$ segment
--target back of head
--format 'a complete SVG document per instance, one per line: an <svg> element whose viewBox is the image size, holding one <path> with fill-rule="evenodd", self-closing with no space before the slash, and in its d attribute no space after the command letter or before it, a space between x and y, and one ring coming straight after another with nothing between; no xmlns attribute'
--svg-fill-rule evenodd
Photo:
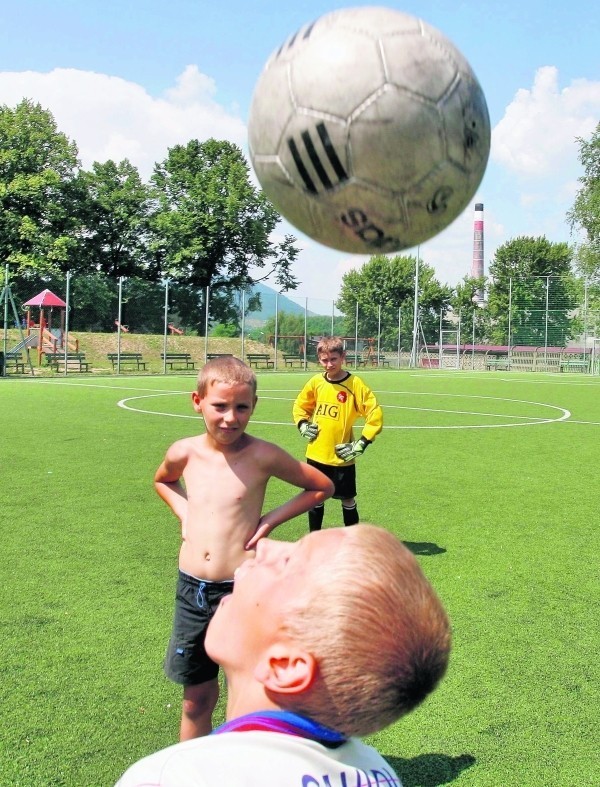
<svg viewBox="0 0 600 787"><path fill-rule="evenodd" d="M336 353L342 355L345 353L343 341L340 337L332 336L330 337L325 337L320 340L317 345L317 357L322 353Z"/></svg>
<svg viewBox="0 0 600 787"><path fill-rule="evenodd" d="M295 602L287 617L286 632L317 658L318 675L312 688L306 694L293 698L293 709L348 735L364 736L385 727L420 704L435 687L446 671L450 648L450 624L441 603L410 551L394 535L373 525L358 525L349 529L343 543L323 572L311 580L306 594Z"/></svg>
<svg viewBox="0 0 600 787"><path fill-rule="evenodd" d="M223 356L208 361L200 371L197 380L197 392L200 397L204 397L206 394L210 385L216 382L233 385L244 384L251 386L253 395L256 395L257 385L256 374L248 366L239 359L232 356Z"/></svg>

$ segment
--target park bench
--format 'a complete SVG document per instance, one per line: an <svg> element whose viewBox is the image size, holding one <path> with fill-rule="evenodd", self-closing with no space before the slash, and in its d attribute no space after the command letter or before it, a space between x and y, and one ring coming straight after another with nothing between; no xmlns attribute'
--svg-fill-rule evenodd
<svg viewBox="0 0 600 787"><path fill-rule="evenodd" d="M206 357L208 361L223 357L231 357L234 355L231 353L207 353Z"/></svg>
<svg viewBox="0 0 600 787"><path fill-rule="evenodd" d="M66 353L58 352L56 353L46 353L46 364L52 369L57 372L61 369L68 371L90 372L90 364L86 360L84 353Z"/></svg>
<svg viewBox="0 0 600 787"><path fill-rule="evenodd" d="M378 354L380 355L374 354L368 358L367 362L374 366L389 366L390 362L383 353Z"/></svg>
<svg viewBox="0 0 600 787"><path fill-rule="evenodd" d="M354 365L358 366L365 365L365 359L361 353L357 353L352 351L347 351L345 356L345 360L348 365Z"/></svg>
<svg viewBox="0 0 600 787"><path fill-rule="evenodd" d="M141 353L134 353L126 352L124 353L108 353L106 358L111 362L113 370L125 366L135 366L138 371L141 369L146 371L146 364Z"/></svg>
<svg viewBox="0 0 600 787"><path fill-rule="evenodd" d="M161 353L161 358L164 362L166 366L172 369L176 368L181 369L195 369L195 363L189 353Z"/></svg>
<svg viewBox="0 0 600 787"><path fill-rule="evenodd" d="M23 360L23 355L20 351L15 353L7 353L4 357L4 369L7 374L13 371L18 374L21 373L25 374L25 364Z"/></svg>
<svg viewBox="0 0 600 787"><path fill-rule="evenodd" d="M575 371L585 373L589 372L589 362L587 359L579 357L569 357L568 355L564 355L561 359L559 363L560 372L566 372Z"/></svg>
<svg viewBox="0 0 600 787"><path fill-rule="evenodd" d="M295 363L300 366L304 366L304 356L300 354L283 354L283 358L285 366L293 367Z"/></svg>
<svg viewBox="0 0 600 787"><path fill-rule="evenodd" d="M507 355L488 355L486 352L485 361L485 366L486 370L510 370L510 361Z"/></svg>
<svg viewBox="0 0 600 787"><path fill-rule="evenodd" d="M251 353L246 355L246 358L249 366L256 366L257 368L260 366L264 366L264 368L274 368L274 362L268 354L256 353Z"/></svg>

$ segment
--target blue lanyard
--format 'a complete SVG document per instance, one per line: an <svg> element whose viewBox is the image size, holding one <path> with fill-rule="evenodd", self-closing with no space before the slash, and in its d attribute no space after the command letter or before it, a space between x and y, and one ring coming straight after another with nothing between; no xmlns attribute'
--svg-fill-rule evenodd
<svg viewBox="0 0 600 787"><path fill-rule="evenodd" d="M263 731L278 732L305 738L316 741L329 748L336 748L346 742L346 736L309 718L290 711L263 711L255 713L250 713L227 722L215 729L212 734L218 734L226 732L245 731Z"/></svg>

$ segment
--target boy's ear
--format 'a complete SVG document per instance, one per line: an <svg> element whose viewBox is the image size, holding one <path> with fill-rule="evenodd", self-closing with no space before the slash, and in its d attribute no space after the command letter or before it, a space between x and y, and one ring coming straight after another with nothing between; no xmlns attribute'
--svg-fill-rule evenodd
<svg viewBox="0 0 600 787"><path fill-rule="evenodd" d="M281 694L299 694L308 690L315 680L317 671L317 664L313 655L302 650L276 645L267 651L255 669L254 676L268 691Z"/></svg>
<svg viewBox="0 0 600 787"><path fill-rule="evenodd" d="M197 412L201 412L201 398L198 393L197 391L193 391L191 395L193 406L196 411Z"/></svg>

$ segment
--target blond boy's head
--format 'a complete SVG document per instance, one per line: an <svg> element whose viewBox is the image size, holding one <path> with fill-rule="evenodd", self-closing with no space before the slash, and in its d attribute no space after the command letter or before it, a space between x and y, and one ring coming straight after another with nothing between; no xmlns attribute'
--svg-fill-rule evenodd
<svg viewBox="0 0 600 787"><path fill-rule="evenodd" d="M367 525L358 525L346 531L343 542L322 572L312 576L302 597L291 603L286 615L286 633L315 657L318 669L314 684L310 690L293 698L293 709L348 735L364 736L385 727L420 704L435 687L446 671L450 648L450 625L442 605L412 554L398 539L383 529Z"/></svg>
<svg viewBox="0 0 600 787"><path fill-rule="evenodd" d="M251 387L252 395L256 397L257 381L254 371L239 359L232 356L223 356L209 361L204 366L199 372L197 382L197 392L200 399L205 397L211 385L218 383L224 383L230 385L236 385L245 384Z"/></svg>

